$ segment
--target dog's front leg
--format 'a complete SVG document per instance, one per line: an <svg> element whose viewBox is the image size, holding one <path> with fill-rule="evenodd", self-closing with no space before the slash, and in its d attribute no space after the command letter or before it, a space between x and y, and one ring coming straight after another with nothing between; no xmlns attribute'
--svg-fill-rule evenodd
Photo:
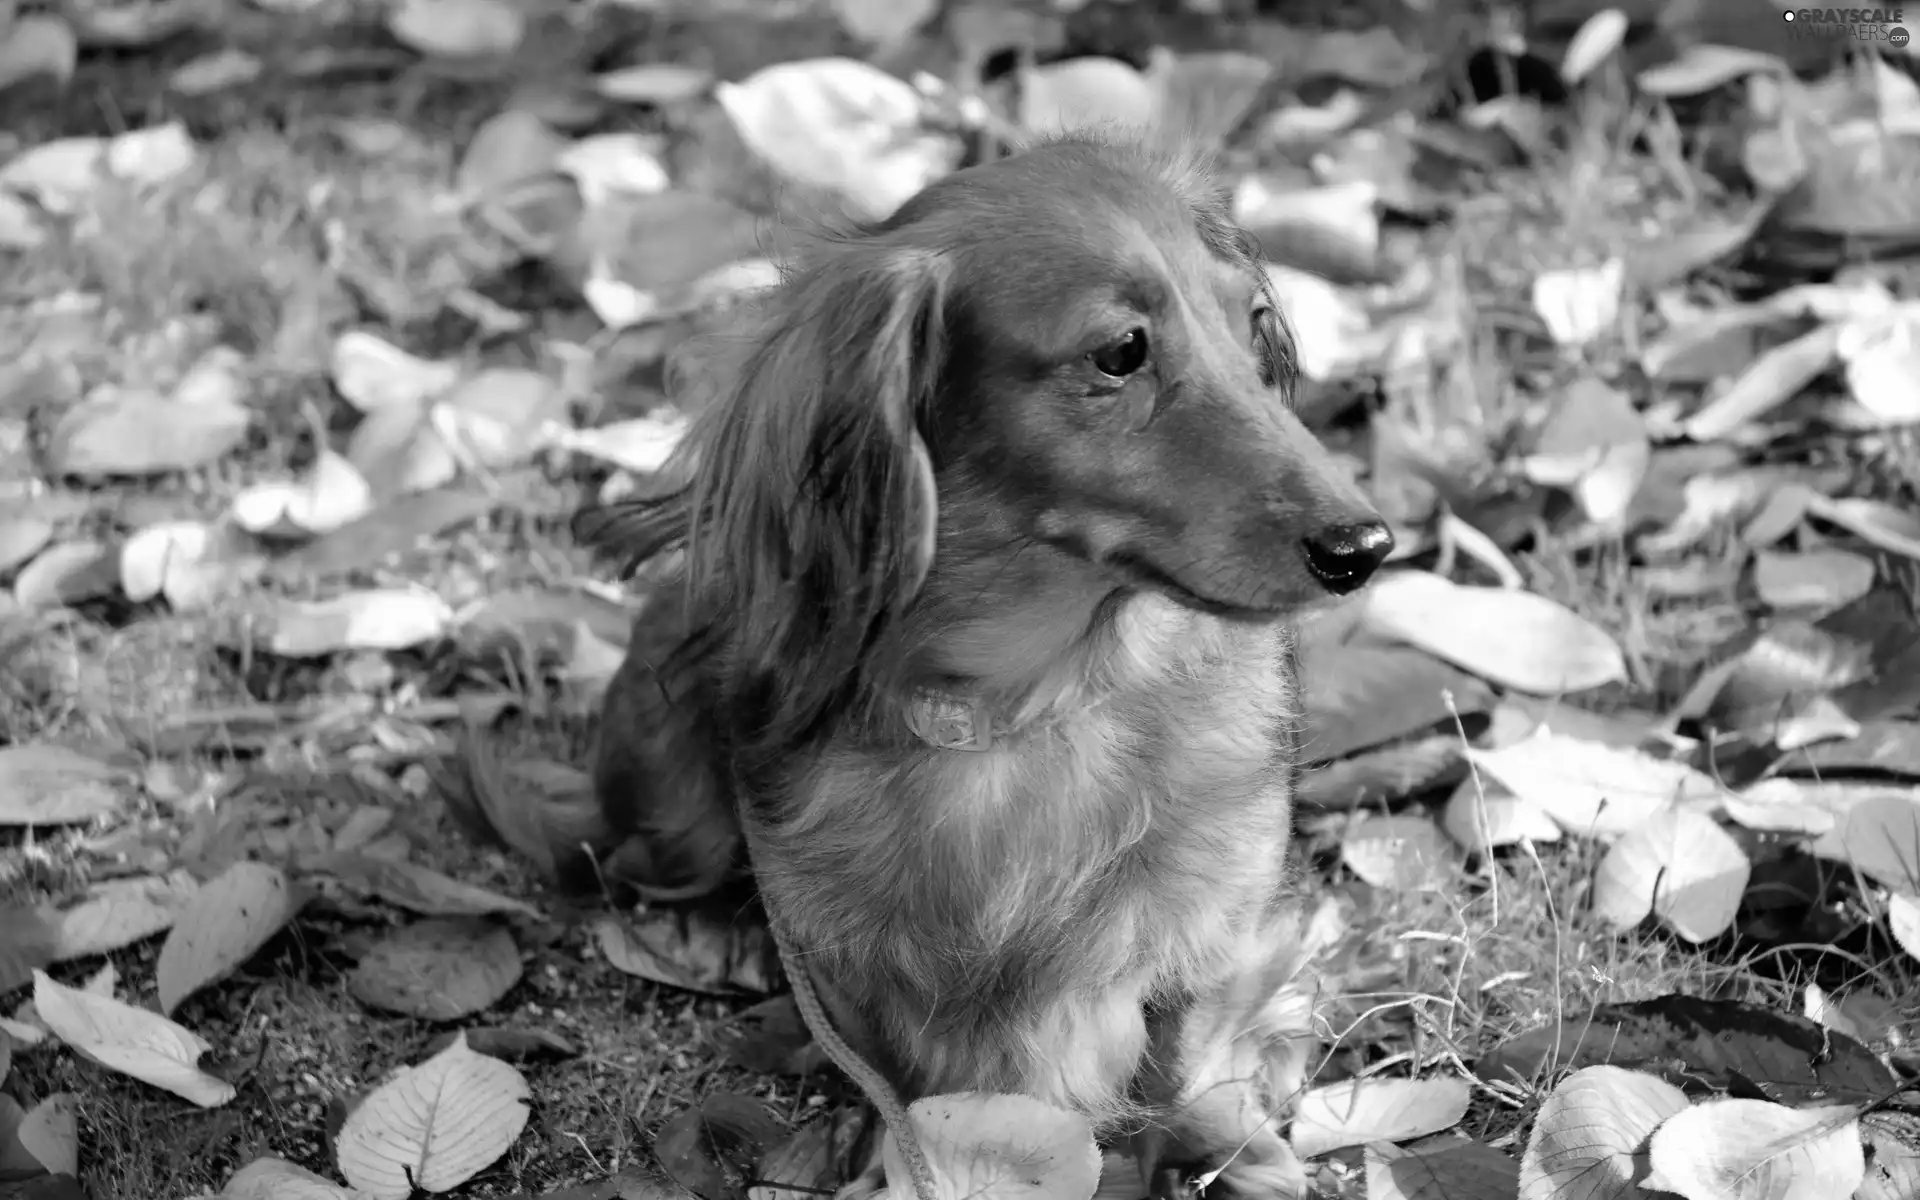
<svg viewBox="0 0 1920 1200"><path fill-rule="evenodd" d="M1154 1015L1153 1064L1141 1081L1148 1100L1163 1114L1161 1123L1134 1138L1145 1188L1158 1200L1177 1194L1178 1166L1205 1179L1217 1172L1204 1194L1260 1200L1297 1200L1307 1194L1306 1172L1279 1131L1280 1121L1303 1089L1313 1045L1311 997L1294 982L1297 941L1295 928L1284 922L1247 939L1243 970L1212 992L1163 1007Z"/></svg>

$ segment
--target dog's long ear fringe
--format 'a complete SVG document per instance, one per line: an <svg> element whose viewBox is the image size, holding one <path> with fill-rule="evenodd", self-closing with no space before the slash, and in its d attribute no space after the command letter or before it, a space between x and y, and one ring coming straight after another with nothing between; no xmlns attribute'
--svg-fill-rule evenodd
<svg viewBox="0 0 1920 1200"><path fill-rule="evenodd" d="M814 733L826 715L846 705L857 686L862 659L912 598L930 565L934 498L930 464L918 432L943 368L947 262L935 253L894 248L878 240L833 247L768 300L767 324L696 431L698 469L688 490L672 503L654 502L643 512L604 518L598 531L624 550L659 552L683 532L693 603L713 624L702 636L725 651L716 709L726 747L743 768L785 752Z"/></svg>

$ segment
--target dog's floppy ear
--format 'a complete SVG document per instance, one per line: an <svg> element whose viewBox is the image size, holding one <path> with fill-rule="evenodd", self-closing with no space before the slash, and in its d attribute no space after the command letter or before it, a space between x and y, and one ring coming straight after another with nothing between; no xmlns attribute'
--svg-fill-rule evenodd
<svg viewBox="0 0 1920 1200"><path fill-rule="evenodd" d="M931 459L919 431L944 366L948 261L938 254L866 242L841 245L794 275L768 302L765 325L721 398L705 413L687 544L690 583L707 602L731 655L733 740L776 752L809 735L822 716L846 700L864 654L919 590L932 563L938 503Z"/></svg>

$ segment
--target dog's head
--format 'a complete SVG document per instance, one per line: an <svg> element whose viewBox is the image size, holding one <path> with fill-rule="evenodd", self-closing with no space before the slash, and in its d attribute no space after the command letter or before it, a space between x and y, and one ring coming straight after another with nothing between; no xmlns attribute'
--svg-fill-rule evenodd
<svg viewBox="0 0 1920 1200"><path fill-rule="evenodd" d="M772 298L689 446L693 481L685 492L603 521L590 537L642 558L685 536L690 579L729 645L744 723L789 742L845 698L864 658L929 578L967 574L948 558L1040 550L1111 592L1149 588L1195 610L1273 620L1364 584L1393 544L1373 508L1290 410L1294 346L1258 261L1209 178L1190 164L1143 148L1072 139L1049 144L938 181L880 226L834 244L798 268Z"/></svg>

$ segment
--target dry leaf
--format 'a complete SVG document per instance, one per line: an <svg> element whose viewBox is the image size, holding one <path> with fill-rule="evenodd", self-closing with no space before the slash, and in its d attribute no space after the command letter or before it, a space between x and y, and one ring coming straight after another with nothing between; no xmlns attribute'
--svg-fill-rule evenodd
<svg viewBox="0 0 1920 1200"><path fill-rule="evenodd" d="M48 1096L25 1113L13 1131L13 1138L23 1150L50 1173L78 1176L79 1147L77 1113L78 1098L73 1093L59 1092Z"/></svg>
<svg viewBox="0 0 1920 1200"><path fill-rule="evenodd" d="M1451 880L1457 868L1457 854L1431 819L1413 815L1396 816L1363 818L1348 828L1341 842L1342 860L1355 875L1373 887L1404 891L1438 890Z"/></svg>
<svg viewBox="0 0 1920 1200"><path fill-rule="evenodd" d="M461 160L455 179L456 194L471 204L551 171L569 142L536 115L520 108L508 108L487 119L474 133ZM381 342L382 350L368 345L363 350L370 356L387 353L402 354ZM374 339L364 334L349 334L345 337ZM420 395L413 397L416 402L427 397ZM366 412L371 406L359 405Z"/></svg>
<svg viewBox="0 0 1920 1200"><path fill-rule="evenodd" d="M1132 65L1112 57L1079 57L1021 71L1019 124L1033 138L1043 138L1090 128L1113 127L1144 129L1153 123L1159 112L1161 99L1158 89Z"/></svg>
<svg viewBox="0 0 1920 1200"><path fill-rule="evenodd" d="M171 1013L186 996L223 978L247 961L292 919L301 904L298 895L279 868L265 863L241 860L199 888L177 918L161 950L156 967L156 986L162 1013Z"/></svg>
<svg viewBox="0 0 1920 1200"><path fill-rule="evenodd" d="M425 589L389 588L345 593L328 601L308 602L280 599L271 614L272 631L267 643L272 653L285 657L316 657L348 650L405 650L446 636L455 614L443 599Z"/></svg>
<svg viewBox="0 0 1920 1200"><path fill-rule="evenodd" d="M525 19L519 10L502 0L399 0L387 13L388 29L400 42L423 53L449 58L476 58L507 54L518 46L525 34Z"/></svg>
<svg viewBox="0 0 1920 1200"><path fill-rule="evenodd" d="M1652 1172L1644 1181L1648 1187L1676 1193L1686 1200L1829 1200L1853 1195L1865 1178L1865 1159L1855 1107L1840 1105L1795 1109L1761 1100L1717 1098L1674 1114L1653 1136L1650 1146Z"/></svg>
<svg viewBox="0 0 1920 1200"><path fill-rule="evenodd" d="M331 361L331 374L338 393L363 414L398 408L423 412L427 402L456 384L461 376L460 366L453 362L428 360L410 354L373 335L358 330L342 334L334 343Z"/></svg>
<svg viewBox="0 0 1920 1200"><path fill-rule="evenodd" d="M96 881L79 902L59 913L54 961L64 961L111 952L170 929L200 887L188 871L176 870L166 875Z"/></svg>
<svg viewBox="0 0 1920 1200"><path fill-rule="evenodd" d="M55 475L94 478L117 476L146 477L210 465L241 445L251 423L251 412L239 403L185 404L147 389L104 386L61 416L49 437L46 454L49 471Z"/></svg>
<svg viewBox="0 0 1920 1200"><path fill-rule="evenodd" d="M1746 855L1738 843L1710 818L1692 810L1669 809L1654 814L1615 842L1597 868L1592 888L1595 914L1616 927L1629 928L1640 923L1651 912L1695 945L1710 940L1731 928L1752 871Z"/></svg>
<svg viewBox="0 0 1920 1200"><path fill-rule="evenodd" d="M1708 44L1696 44L1683 48L1672 61L1642 71L1636 78L1637 86L1649 95L1666 98L1698 95L1756 73L1791 77L1792 72L1785 62L1773 55L1731 46Z"/></svg>
<svg viewBox="0 0 1920 1200"><path fill-rule="evenodd" d="M1550 843L1560 840L1562 830L1549 813L1538 805L1517 795L1495 780L1470 777L1458 785L1449 800L1443 815L1443 827L1458 844L1471 851L1480 852L1501 846L1525 842Z"/></svg>
<svg viewBox="0 0 1920 1200"><path fill-rule="evenodd" d="M1754 584L1761 600L1772 608L1829 610L1841 607L1865 596L1873 587L1876 569L1872 559L1836 548L1822 548L1798 554L1763 551L1755 555Z"/></svg>
<svg viewBox="0 0 1920 1200"><path fill-rule="evenodd" d="M1625 659L1619 647L1605 632L1549 599L1516 590L1456 585L1439 576L1419 571L1394 571L1376 581L1361 603L1360 625L1380 637L1417 646L1472 673L1520 691L1549 695L1587 690L1626 679Z"/></svg>
<svg viewBox="0 0 1920 1200"><path fill-rule="evenodd" d="M648 63L613 70L594 77L595 90L608 99L628 103L664 106L695 100L705 96L715 82L714 74L705 68L667 63Z"/></svg>
<svg viewBox="0 0 1920 1200"><path fill-rule="evenodd" d="M1295 1152L1302 1158L1313 1158L1345 1148L1380 1141L1404 1141L1452 1127L1463 1118L1471 1095L1468 1083L1458 1078L1399 1079L1377 1077L1351 1080L1309 1090L1301 1097L1289 1135Z"/></svg>
<svg viewBox="0 0 1920 1200"><path fill-rule="evenodd" d="M1920 560L1920 513L1882 501L1863 498L1830 499L1818 495L1809 497L1807 507L1810 514L1838 525L1882 550Z"/></svg>
<svg viewBox="0 0 1920 1200"><path fill-rule="evenodd" d="M112 999L62 985L35 971L33 1005L41 1021L69 1047L108 1068L167 1091L202 1107L218 1107L236 1095L233 1086L198 1069L197 1061L210 1047L203 1039L162 1016Z"/></svg>
<svg viewBox="0 0 1920 1200"><path fill-rule="evenodd" d="M554 162L555 169L574 181L585 204L591 209L630 196L656 195L669 190L672 182L662 161L656 140L644 134L622 132L597 134L579 139L561 151Z"/></svg>
<svg viewBox="0 0 1920 1200"><path fill-rule="evenodd" d="M100 542L76 540L46 549L20 571L14 580L13 597L20 608L29 612L56 609L109 595L117 582L117 562L111 550Z"/></svg>
<svg viewBox="0 0 1920 1200"><path fill-rule="evenodd" d="M782 176L839 196L860 217L881 221L929 183L949 172L958 160L959 145L945 136L919 132L923 101L910 85L870 65L848 58L817 58L767 66L739 83L719 83L714 94L745 144Z"/></svg>
<svg viewBox="0 0 1920 1200"><path fill-rule="evenodd" d="M105 165L114 177L137 186L153 187L169 182L188 171L198 159L197 149L184 123L176 120L143 129L131 130L111 138L105 148ZM229 348L226 353L238 356Z"/></svg>
<svg viewBox="0 0 1920 1200"><path fill-rule="evenodd" d="M309 536L331 532L363 517L374 509L373 489L352 463L330 450L322 448L304 479L293 481L267 481L250 485L235 496L230 507L235 524L253 534L279 537Z"/></svg>
<svg viewBox="0 0 1920 1200"><path fill-rule="evenodd" d="M652 474L662 468L683 439L690 425L689 419L676 411L668 410L663 414L652 414L592 429L559 431L551 441L555 446L602 461L637 474Z"/></svg>
<svg viewBox="0 0 1920 1200"><path fill-rule="evenodd" d="M449 1192L494 1162L512 1146L527 1125L532 1091L519 1071L499 1059L474 1052L461 1036L453 1044L420 1065L404 1068L363 1098L342 1124L335 1143L336 1163L353 1186L374 1200L407 1200L417 1189L432 1193Z"/></svg>
<svg viewBox="0 0 1920 1200"><path fill-rule="evenodd" d="M1622 46L1629 27L1628 17L1618 8L1605 8L1595 12L1586 19L1567 46L1560 69L1562 79L1569 84L1577 83L1593 72Z"/></svg>
<svg viewBox="0 0 1920 1200"><path fill-rule="evenodd" d="M199 56L177 67L169 77L168 84L173 91L188 96L200 96L248 83L258 78L265 70L265 63L256 56L238 48L230 47Z"/></svg>
<svg viewBox="0 0 1920 1200"><path fill-rule="evenodd" d="M1614 330L1618 325L1625 274L1624 260L1615 257L1596 267L1569 268L1540 272L1532 284L1532 303L1557 345L1565 347L1583 346Z"/></svg>
<svg viewBox="0 0 1920 1200"><path fill-rule="evenodd" d="M1688 1097L1677 1087L1653 1075L1602 1064L1579 1069L1560 1083L1539 1109L1521 1162L1518 1195L1521 1200L1558 1200L1571 1195L1622 1200L1640 1195L1634 1183L1639 1170L1636 1159L1651 1135L1664 1121L1688 1107Z"/></svg>
<svg viewBox="0 0 1920 1200"><path fill-rule="evenodd" d="M1476 1142L1460 1140L1441 1144L1429 1142L1407 1150L1385 1143L1370 1143L1365 1150L1367 1200L1511 1200L1517 1193L1520 1164L1503 1152Z"/></svg>
<svg viewBox="0 0 1920 1200"><path fill-rule="evenodd" d="M80 824L120 810L122 788L129 780L128 772L58 744L16 744L0 747L0 826Z"/></svg>
<svg viewBox="0 0 1920 1200"><path fill-rule="evenodd" d="M1640 827L1657 813L1672 807L1714 803L1721 792L1715 780L1683 763L1657 759L1641 751L1557 735L1544 728L1533 736L1497 749L1467 749L1466 754L1479 770L1554 818L1564 830L1577 835L1611 837Z"/></svg>
<svg viewBox="0 0 1920 1200"><path fill-rule="evenodd" d="M1021 1196L1092 1197L1100 1179L1101 1157L1086 1117L1025 1096L976 1092L923 1098L908 1106L909 1123L935 1178L936 1190L943 1196L1006 1200ZM907 1164L893 1136L885 1138L884 1155L889 1179L911 1179Z"/></svg>
<svg viewBox="0 0 1920 1200"><path fill-rule="evenodd" d="M1710 441L1727 437L1796 395L1834 364L1839 326L1825 325L1764 353L1726 390L1681 425L1681 433L1695 441Z"/></svg>
<svg viewBox="0 0 1920 1200"><path fill-rule="evenodd" d="M77 63L79 45L72 29L65 21L51 15L32 13L19 18L10 25L0 19L0 91L25 80L43 75L63 83L71 78Z"/></svg>
<svg viewBox="0 0 1920 1200"><path fill-rule="evenodd" d="M349 989L356 999L374 1008L440 1021L456 1020L492 1006L518 982L523 971L520 955L511 934L504 928L471 918L431 918L391 932L377 942L348 977Z"/></svg>
<svg viewBox="0 0 1920 1200"><path fill-rule="evenodd" d="M418 864L343 850L337 850L303 861L305 869L326 873L370 892L392 904L423 916L479 916L512 914L536 919L540 914L532 905L455 879Z"/></svg>
<svg viewBox="0 0 1920 1200"><path fill-rule="evenodd" d="M1841 326L1836 342L1836 354L1846 365L1847 382L1854 399L1881 422L1892 425L1920 423L1920 327L1920 304L1905 302L1883 313L1859 315Z"/></svg>
<svg viewBox="0 0 1920 1200"><path fill-rule="evenodd" d="M236 1171L219 1194L218 1200L364 1200L364 1196L283 1159L268 1157L257 1159Z"/></svg>

